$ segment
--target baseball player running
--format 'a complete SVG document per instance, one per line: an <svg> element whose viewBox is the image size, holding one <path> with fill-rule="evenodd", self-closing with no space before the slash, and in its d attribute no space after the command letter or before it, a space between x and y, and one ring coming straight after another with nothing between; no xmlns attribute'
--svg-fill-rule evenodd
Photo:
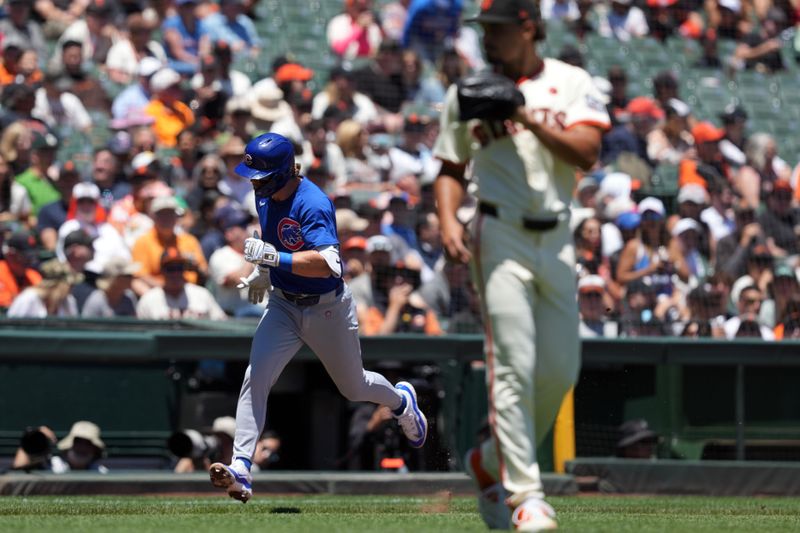
<svg viewBox="0 0 800 533"><path fill-rule="evenodd" d="M464 464L480 489L479 508L486 524L494 528L536 531L556 528L555 512L545 501L535 450L554 421L563 396L574 383L579 371L579 347L574 254L568 221L576 167L589 169L597 158L603 130L609 128L609 118L589 75L583 70L536 54L535 42L545 37L537 0L484 0L476 20L483 26L486 55L496 72L515 82L525 101L507 120L495 120L491 117L460 120L476 114L475 110L460 108L460 102L472 102L469 94L459 94L460 85L449 87L441 120L441 131L433 153L443 162L435 187L443 243L450 258L463 262L473 259L473 271L481 294L486 326L485 346L492 439L468 453ZM465 168L471 160L480 211L474 222L471 250L464 242L464 229L455 216L465 194Z"/></svg>
<svg viewBox="0 0 800 533"><path fill-rule="evenodd" d="M318 187L300 175L291 142L282 136L268 132L247 143L243 162L237 166L236 172L252 181L262 236L246 239L244 259L258 266L248 278L242 278L241 288L247 287L251 301L255 303L262 300L266 291L272 289L266 308L256 330L236 412L236 429L232 464L213 463L209 475L214 486L226 489L230 497L246 503L252 496L250 466L257 442L265 423L268 393L285 366L304 342L315 352L342 394L350 401L366 401L389 406L412 447L422 447L427 435L427 420L419 408L414 387L406 382L399 382L393 387L382 375L363 370L355 303L348 288L341 279L342 270L333 204Z"/></svg>

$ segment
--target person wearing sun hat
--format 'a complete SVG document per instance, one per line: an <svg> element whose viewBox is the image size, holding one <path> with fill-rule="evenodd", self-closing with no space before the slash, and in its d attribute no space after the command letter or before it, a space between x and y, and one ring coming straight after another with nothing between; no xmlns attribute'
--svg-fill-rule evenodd
<svg viewBox="0 0 800 533"><path fill-rule="evenodd" d="M68 317L78 317L78 309L76 301L70 292L72 286L82 280L82 275L74 273L68 264L62 262L57 259L51 259L38 267L43 279L35 286L27 288L16 297L9 308L7 313L8 317L25 318L45 318L49 316Z"/></svg>
<svg viewBox="0 0 800 533"><path fill-rule="evenodd" d="M131 289L134 274L139 270L139 265L131 262L129 258L118 256L112 258L106 263L100 276L96 281L97 289L90 294L83 307L81 315L84 318L111 318L121 316L136 317L136 298Z"/></svg>
<svg viewBox="0 0 800 533"><path fill-rule="evenodd" d="M65 473L71 471L93 471L104 474L108 472L108 468L98 463L105 451L106 445L101 438L101 431L98 425L89 421L81 420L73 424L68 435L57 443L57 449L61 452L60 456L53 457L51 461L53 473Z"/></svg>

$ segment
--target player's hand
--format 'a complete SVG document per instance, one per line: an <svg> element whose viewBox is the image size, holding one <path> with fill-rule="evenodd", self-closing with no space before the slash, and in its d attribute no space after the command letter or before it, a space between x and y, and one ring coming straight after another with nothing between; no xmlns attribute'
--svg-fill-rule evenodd
<svg viewBox="0 0 800 533"><path fill-rule="evenodd" d="M271 267L277 267L279 260L278 254L276 249L273 245L262 240L258 237L258 233L254 231L254 236L245 240L244 254L245 260L251 263L259 265L265 265Z"/></svg>
<svg viewBox="0 0 800 533"><path fill-rule="evenodd" d="M253 304L257 304L262 301L267 291L272 288L269 273L269 268L258 266L253 271L247 278L240 278L240 282L237 286L238 289L248 288L248 301Z"/></svg>
<svg viewBox="0 0 800 533"><path fill-rule="evenodd" d="M535 117L535 111L523 105L517 107L516 111L510 119L521 124L528 129L532 129L538 126L539 124Z"/></svg>
<svg viewBox="0 0 800 533"><path fill-rule="evenodd" d="M464 227L455 217L452 221L446 222L442 221L441 226L441 232L442 244L447 255L452 260L459 263L466 263L471 259L471 254L464 241Z"/></svg>

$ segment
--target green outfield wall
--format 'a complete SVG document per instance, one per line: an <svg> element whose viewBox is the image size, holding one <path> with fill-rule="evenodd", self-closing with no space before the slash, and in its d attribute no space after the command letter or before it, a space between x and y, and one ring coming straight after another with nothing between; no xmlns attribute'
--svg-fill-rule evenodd
<svg viewBox="0 0 800 533"><path fill-rule="evenodd" d="M241 378L247 363L254 323L103 321L2 321L0 331L0 455L11 455L24 428L46 423L62 436L78 418L98 422L109 445L108 455L169 459L164 440L175 428L208 426L214 417L233 414ZM800 342L729 341L662 339L586 340L583 344L583 367L575 398L578 456L613 456L617 425L629 418L646 418L661 437L659 452L664 458L771 459L770 452L791 461L800 446ZM472 445L486 408L481 336L468 335L440 337L404 336L362 338L363 357L367 368L394 368L393 372L411 374L430 383L430 403L437 413L436 457L425 458L426 464L457 466L462 452ZM310 351L302 349L273 388L268 421L297 446L296 462L310 468L333 468L345 436L348 407Z"/></svg>

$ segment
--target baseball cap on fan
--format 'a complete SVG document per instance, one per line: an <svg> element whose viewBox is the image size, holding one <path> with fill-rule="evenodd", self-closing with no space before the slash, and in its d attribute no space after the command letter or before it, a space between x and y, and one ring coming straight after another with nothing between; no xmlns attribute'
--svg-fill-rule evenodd
<svg viewBox="0 0 800 533"><path fill-rule="evenodd" d="M538 1L532 0L482 0L480 12L477 16L471 18L465 19L465 22L490 23L521 23L527 20L538 20L540 11Z"/></svg>

